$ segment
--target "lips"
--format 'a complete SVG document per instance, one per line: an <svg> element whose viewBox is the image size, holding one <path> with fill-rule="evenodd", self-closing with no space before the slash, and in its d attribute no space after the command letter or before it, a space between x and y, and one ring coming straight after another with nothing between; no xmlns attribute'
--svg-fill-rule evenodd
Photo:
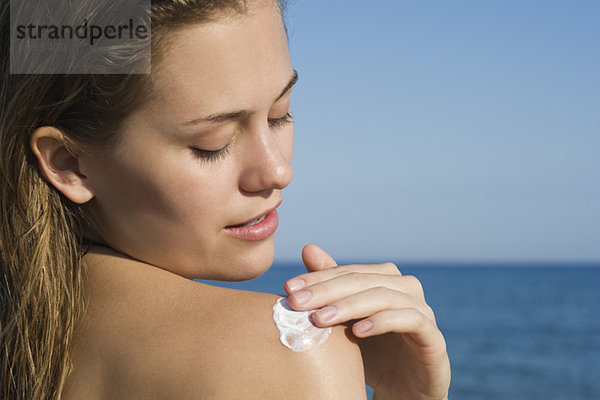
<svg viewBox="0 0 600 400"><path fill-rule="evenodd" d="M268 213L258 218L252 220L246 223L230 226L226 227L229 228L236 228L250 226L256 225L258 223L262 222L266 217L266 216Z"/></svg>
<svg viewBox="0 0 600 400"><path fill-rule="evenodd" d="M278 226L278 214L276 208L279 204L276 207L250 220L244 222L240 224L227 226L223 229L227 234L237 239L248 241L258 241L263 240L271 236L276 230Z"/></svg>

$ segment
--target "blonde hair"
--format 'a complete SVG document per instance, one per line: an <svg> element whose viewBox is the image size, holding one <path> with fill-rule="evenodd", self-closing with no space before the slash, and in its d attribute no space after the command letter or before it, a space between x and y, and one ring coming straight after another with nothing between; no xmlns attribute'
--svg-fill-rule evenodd
<svg viewBox="0 0 600 400"><path fill-rule="evenodd" d="M55 126L75 148L86 151L113 146L118 140L119 124L135 110L150 93L152 76L136 75L10 75L9 70L9 1L0 5L0 68L2 75L0 86L0 332L0 399L58 399L72 367L69 352L74 340L74 332L85 311L84 290L85 267L81 262L89 243L84 234L94 229L83 206L71 202L43 178L29 146L29 137L35 129L42 126ZM167 39L168 32L189 24L205 22L225 12L246 12L245 0L152 0L152 52L153 64L158 59L162 42Z"/></svg>

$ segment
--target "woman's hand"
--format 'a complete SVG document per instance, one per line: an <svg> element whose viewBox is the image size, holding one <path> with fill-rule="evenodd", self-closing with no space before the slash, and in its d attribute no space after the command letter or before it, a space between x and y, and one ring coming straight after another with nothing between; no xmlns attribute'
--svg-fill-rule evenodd
<svg viewBox="0 0 600 400"><path fill-rule="evenodd" d="M302 257L308 272L286 282L285 289L289 296L289 303L296 310L318 309L312 316L314 323L321 327L347 323L358 340L363 357L367 384L374 389L376 399L424 399L439 400L447 398L450 381L450 366L443 335L437 327L434 314L430 307L426 304L421 284L415 277L402 275L394 264L356 265L337 266L335 262L325 251L314 245L308 245L303 249Z"/></svg>

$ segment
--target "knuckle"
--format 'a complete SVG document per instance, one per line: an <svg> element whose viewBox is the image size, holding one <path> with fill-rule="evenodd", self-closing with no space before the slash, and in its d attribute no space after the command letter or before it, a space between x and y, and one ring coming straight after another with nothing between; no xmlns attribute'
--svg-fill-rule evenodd
<svg viewBox="0 0 600 400"><path fill-rule="evenodd" d="M425 314L435 325L436 323L436 321L435 314L433 310L429 305L425 304Z"/></svg>
<svg viewBox="0 0 600 400"><path fill-rule="evenodd" d="M414 308L410 308L412 309L409 309L409 317L411 321L414 328L418 330L425 326L427 322L427 317L422 313L418 310Z"/></svg>
<svg viewBox="0 0 600 400"><path fill-rule="evenodd" d="M411 285L418 288L422 288L422 285L419 279L413 275L406 275L402 277L404 278L403 279Z"/></svg>
<svg viewBox="0 0 600 400"><path fill-rule="evenodd" d="M404 281L406 282L411 289L411 291L423 298L424 298L424 290L422 284L418 278L412 275L407 275L403 276Z"/></svg>
<svg viewBox="0 0 600 400"><path fill-rule="evenodd" d="M401 274L398 268L394 263L390 262L387 262L380 264L384 271L385 272L389 274L401 275Z"/></svg>
<svg viewBox="0 0 600 400"><path fill-rule="evenodd" d="M432 308L427 304L424 305L424 306L426 314L426 315L430 315L433 316L434 314L434 312Z"/></svg>

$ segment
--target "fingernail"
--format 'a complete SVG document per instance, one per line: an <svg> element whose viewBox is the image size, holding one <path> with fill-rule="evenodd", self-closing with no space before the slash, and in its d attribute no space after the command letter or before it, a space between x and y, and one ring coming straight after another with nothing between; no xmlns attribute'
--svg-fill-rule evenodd
<svg viewBox="0 0 600 400"><path fill-rule="evenodd" d="M334 306L327 306L315 312L319 320L319 321L326 322L330 320L336 315L337 311L336 307Z"/></svg>
<svg viewBox="0 0 600 400"><path fill-rule="evenodd" d="M301 289L305 287L306 283L303 279L299 278L295 278L288 281L287 280L287 285L290 291L296 291Z"/></svg>
<svg viewBox="0 0 600 400"><path fill-rule="evenodd" d="M365 320L356 324L355 326L358 332L358 333L362 334L366 333L373 327L373 323L369 320Z"/></svg>
<svg viewBox="0 0 600 400"><path fill-rule="evenodd" d="M304 304L310 300L312 296L311 292L303 290L302 291L296 292L290 295L294 298L294 299L296 303L300 304Z"/></svg>

